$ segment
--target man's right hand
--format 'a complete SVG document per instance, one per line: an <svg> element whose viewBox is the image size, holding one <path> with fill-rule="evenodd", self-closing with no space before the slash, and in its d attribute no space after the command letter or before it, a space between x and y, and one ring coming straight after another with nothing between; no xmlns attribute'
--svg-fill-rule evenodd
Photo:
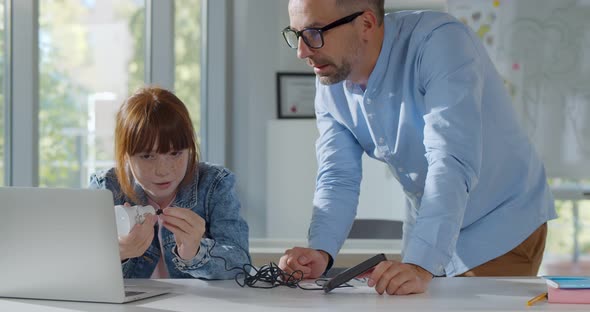
<svg viewBox="0 0 590 312"><path fill-rule="evenodd" d="M154 230L154 226L158 219L157 216L150 214L146 214L143 224L136 224L128 235L122 236L119 237L119 243L120 257L121 261L131 258L134 258L143 255L150 245L155 234Z"/></svg>
<svg viewBox="0 0 590 312"><path fill-rule="evenodd" d="M289 274L298 271L303 272L303 278L319 278L325 271L329 262L330 256L324 251L300 247L294 247L294 248L286 250L284 255L280 259L279 264L279 268ZM298 278L300 276L294 276Z"/></svg>

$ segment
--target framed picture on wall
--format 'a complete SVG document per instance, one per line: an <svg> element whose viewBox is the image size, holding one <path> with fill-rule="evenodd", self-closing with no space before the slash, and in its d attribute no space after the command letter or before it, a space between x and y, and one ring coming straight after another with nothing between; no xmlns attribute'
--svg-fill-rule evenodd
<svg viewBox="0 0 590 312"><path fill-rule="evenodd" d="M279 119L296 118L315 118L314 100L315 96L315 74L311 73L277 72L277 110Z"/></svg>

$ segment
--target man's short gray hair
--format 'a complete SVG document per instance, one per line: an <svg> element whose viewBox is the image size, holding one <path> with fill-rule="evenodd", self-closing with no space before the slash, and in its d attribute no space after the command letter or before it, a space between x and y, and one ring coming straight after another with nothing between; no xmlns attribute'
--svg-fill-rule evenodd
<svg viewBox="0 0 590 312"><path fill-rule="evenodd" d="M381 25L383 21L385 12L384 7L384 0L336 0L336 7L344 9L347 11L351 10L351 13L358 11L369 10L373 11L376 16L378 25Z"/></svg>

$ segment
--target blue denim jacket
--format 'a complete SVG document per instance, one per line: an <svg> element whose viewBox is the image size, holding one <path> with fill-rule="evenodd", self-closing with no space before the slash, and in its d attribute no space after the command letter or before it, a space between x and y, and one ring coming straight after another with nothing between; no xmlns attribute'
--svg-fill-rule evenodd
<svg viewBox="0 0 590 312"><path fill-rule="evenodd" d="M193 211L203 218L206 222L206 230L201 241L200 248L196 256L190 260L182 260L174 251L176 247L173 234L167 228L162 228L162 236L166 265L170 278L232 279L240 271L227 269L239 267L251 262L248 243L248 225L240 215L240 204L235 187L235 175L228 170L222 167L206 163L199 163L193 180L179 190L171 206L184 207ZM154 228L154 238L150 246L142 256L126 260L122 265L123 274L125 278L149 278L155 269L160 257L160 244L157 233L158 229L158 223ZM147 205L147 197L142 188L136 184L135 190L141 202L136 203L122 193L114 168L91 175L89 188L112 190L115 205L120 205L125 203Z"/></svg>

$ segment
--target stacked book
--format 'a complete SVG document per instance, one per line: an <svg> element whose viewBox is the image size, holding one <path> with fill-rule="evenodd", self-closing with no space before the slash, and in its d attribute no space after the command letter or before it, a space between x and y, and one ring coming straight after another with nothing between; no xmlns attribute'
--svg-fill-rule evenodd
<svg viewBox="0 0 590 312"><path fill-rule="evenodd" d="M565 303L586 304L590 304L590 276L543 276L546 282L548 288L547 297L549 303Z"/></svg>

